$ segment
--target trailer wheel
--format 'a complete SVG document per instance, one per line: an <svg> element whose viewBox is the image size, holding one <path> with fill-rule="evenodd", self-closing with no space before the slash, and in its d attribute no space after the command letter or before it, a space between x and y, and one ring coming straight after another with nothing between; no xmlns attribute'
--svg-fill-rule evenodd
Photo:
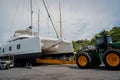
<svg viewBox="0 0 120 80"><path fill-rule="evenodd" d="M92 67L91 66L91 58L89 54L84 52L83 52L79 54L78 54L76 59L76 63L78 67L84 69Z"/></svg>
<svg viewBox="0 0 120 80"><path fill-rule="evenodd" d="M103 56L103 61L106 67L107 68L116 69L120 68L120 53L118 51L114 50L108 50L110 51L106 51L104 57Z"/></svg>

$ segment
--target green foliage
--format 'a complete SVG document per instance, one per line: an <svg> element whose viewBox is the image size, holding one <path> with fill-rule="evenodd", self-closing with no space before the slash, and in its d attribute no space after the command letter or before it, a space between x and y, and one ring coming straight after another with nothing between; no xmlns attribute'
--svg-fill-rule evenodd
<svg viewBox="0 0 120 80"><path fill-rule="evenodd" d="M96 37L100 35L99 34L98 32L91 40L84 39L86 40L81 40L73 41L73 45L74 51L75 51L85 46L90 45L96 45ZM110 31L106 31L106 33L112 37L113 42L120 42L120 26L117 26L113 27Z"/></svg>
<svg viewBox="0 0 120 80"><path fill-rule="evenodd" d="M86 39L84 40L79 40L71 42L73 43L73 45L74 51L75 51L85 46L90 45L90 41Z"/></svg>
<svg viewBox="0 0 120 80"><path fill-rule="evenodd" d="M94 45L95 47L96 43L96 37L100 36L99 35L99 33L97 33L90 41L90 45Z"/></svg>
<svg viewBox="0 0 120 80"><path fill-rule="evenodd" d="M112 37L113 42L120 42L120 27L113 27L112 30L109 31L109 35L113 36Z"/></svg>

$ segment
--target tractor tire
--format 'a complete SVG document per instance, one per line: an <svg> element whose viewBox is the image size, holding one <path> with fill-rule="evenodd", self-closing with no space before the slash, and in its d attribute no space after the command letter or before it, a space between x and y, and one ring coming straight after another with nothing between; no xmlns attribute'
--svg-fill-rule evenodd
<svg viewBox="0 0 120 80"><path fill-rule="evenodd" d="M82 52L78 54L77 53L76 63L79 68L84 69L91 68L91 60L92 62L91 57L89 54L90 53Z"/></svg>
<svg viewBox="0 0 120 80"><path fill-rule="evenodd" d="M104 63L106 68L111 69L120 69L120 52L119 52L116 50L109 50L107 51L106 51L104 55L103 60Z"/></svg>

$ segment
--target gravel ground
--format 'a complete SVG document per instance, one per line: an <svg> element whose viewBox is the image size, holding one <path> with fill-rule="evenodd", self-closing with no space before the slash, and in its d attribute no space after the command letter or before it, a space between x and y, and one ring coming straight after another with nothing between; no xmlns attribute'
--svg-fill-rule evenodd
<svg viewBox="0 0 120 80"><path fill-rule="evenodd" d="M22 68L13 68L9 70L0 70L0 80L120 80L120 70L106 70L103 66L92 69L78 69L76 65L42 65L40 66L32 67L32 69Z"/></svg>

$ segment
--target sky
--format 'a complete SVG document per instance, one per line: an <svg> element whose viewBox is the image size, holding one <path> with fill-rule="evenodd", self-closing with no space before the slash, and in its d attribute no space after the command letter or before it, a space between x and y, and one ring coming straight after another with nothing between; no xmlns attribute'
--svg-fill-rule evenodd
<svg viewBox="0 0 120 80"><path fill-rule="evenodd" d="M108 30L112 29L112 27L116 26L120 26L120 10L119 6L120 4L120 0L60 0L61 4L62 23L63 27L63 39L70 40L70 41L84 39L90 39L97 33L101 32L103 29ZM22 30L25 29L30 26L31 22L30 24L30 0L0 0L0 44L5 44L9 39L14 34L15 30L22 29ZM42 2L42 0L33 0L33 23L34 31L37 31L38 27L37 28L38 22L38 9L40 10L39 14L40 18L39 16L40 22L39 20L40 27L39 25L40 31L40 36L45 37L56 37L55 33L49 19L48 18L45 8ZM55 25L56 29L59 35L59 0L46 0L46 3L52 19Z"/></svg>

